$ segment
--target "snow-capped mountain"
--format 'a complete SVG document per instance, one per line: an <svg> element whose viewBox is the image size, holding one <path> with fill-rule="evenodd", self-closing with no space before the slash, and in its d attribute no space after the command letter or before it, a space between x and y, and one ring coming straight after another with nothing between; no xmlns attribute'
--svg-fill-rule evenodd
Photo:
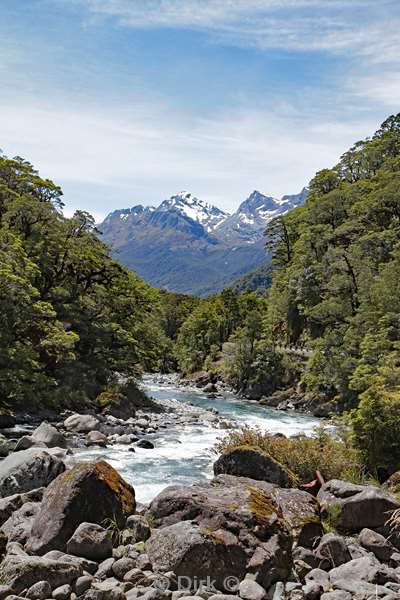
<svg viewBox="0 0 400 600"><path fill-rule="evenodd" d="M305 187L300 194L288 196L277 199L255 191L242 203L234 214L229 214L185 191L176 194L165 200L157 207L145 207L139 204L131 208L112 211L98 228L105 242L110 245L117 258L146 279L151 285L181 292L203 295L221 290L233 281L265 263L264 234L267 224L272 219L304 203L308 191Z"/></svg>
<svg viewBox="0 0 400 600"><path fill-rule="evenodd" d="M230 215L210 204L193 196L190 192L183 191L162 202L158 209L160 211L177 211L194 221L201 224L209 233L214 230Z"/></svg>

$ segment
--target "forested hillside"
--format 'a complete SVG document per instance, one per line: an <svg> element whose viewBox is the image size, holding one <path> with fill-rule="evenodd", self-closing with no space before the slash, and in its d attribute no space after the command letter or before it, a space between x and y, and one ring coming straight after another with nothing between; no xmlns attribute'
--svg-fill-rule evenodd
<svg viewBox="0 0 400 600"><path fill-rule="evenodd" d="M0 400L3 410L8 407L33 411L39 406L68 407L90 402L106 389L116 391L117 373L126 378L134 376L140 369L154 367L157 359L159 330L156 295L144 282L108 256L108 248L93 234L94 224L91 215L78 211L71 220L62 216L61 189L50 181L42 179L29 163L18 158L12 160L0 155Z"/></svg>
<svg viewBox="0 0 400 600"><path fill-rule="evenodd" d="M332 169L324 169L312 180L306 205L272 221L266 232L266 250L273 253L274 266L272 286L266 300L250 294L235 298L225 294L203 301L183 324L177 339L176 351L181 369L188 371L212 364L218 369L222 364L226 374L237 388L259 396L300 381L302 392L315 403L324 404L328 410L340 411L359 406L358 412L353 414L355 425L360 418L371 419L371 432L378 427L371 415L390 414L399 420L400 391L400 114L387 119L371 139L357 142Z"/></svg>

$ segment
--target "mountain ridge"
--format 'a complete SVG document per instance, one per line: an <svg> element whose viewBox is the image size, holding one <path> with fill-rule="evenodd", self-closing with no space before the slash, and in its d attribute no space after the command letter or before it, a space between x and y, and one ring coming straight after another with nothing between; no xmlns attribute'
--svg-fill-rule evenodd
<svg viewBox="0 0 400 600"><path fill-rule="evenodd" d="M278 199L255 190L242 202L234 213L230 214L186 191L180 192L161 202L158 207L138 205L129 208L113 210L98 227L104 240L111 248L113 255L148 281L152 286L183 293L190 293L202 296L217 292L264 263L266 259L263 240L265 228L273 218L303 204L308 192L306 187L299 194L287 195Z"/></svg>

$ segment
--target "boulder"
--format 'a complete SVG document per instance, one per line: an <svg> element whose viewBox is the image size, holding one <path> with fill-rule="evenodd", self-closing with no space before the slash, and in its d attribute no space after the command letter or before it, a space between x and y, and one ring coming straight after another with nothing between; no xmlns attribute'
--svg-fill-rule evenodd
<svg viewBox="0 0 400 600"><path fill-rule="evenodd" d="M40 503L28 502L22 505L19 509L14 512L6 522L2 525L1 530L7 537L9 542L18 542L24 545L30 536L33 523L40 507Z"/></svg>
<svg viewBox="0 0 400 600"><path fill-rule="evenodd" d="M97 571L98 567L97 563L84 558L68 554L55 550L54 550L47 553L43 558L57 561L60 560L64 562L76 565L83 569L83 571L91 574L92 575Z"/></svg>
<svg viewBox="0 0 400 600"><path fill-rule="evenodd" d="M47 448L46 444L42 442L36 440L31 436L22 436L18 441L15 446L14 448L14 452L17 452L25 450L33 447L40 448Z"/></svg>
<svg viewBox="0 0 400 600"><path fill-rule="evenodd" d="M151 531L150 527L147 521L144 516L140 515L133 515L127 518L126 526L129 530L131 534L133 543L145 541L150 537Z"/></svg>
<svg viewBox="0 0 400 600"><path fill-rule="evenodd" d="M127 517L135 511L135 491L105 460L94 463L77 464L72 469L61 475L49 486L44 495L40 510L33 524L31 537L28 542L27 547L29 551L40 555L52 550L64 550L68 541L79 525L84 522L94 522L101 525L106 518L113 518L120 527L124 526Z"/></svg>
<svg viewBox="0 0 400 600"><path fill-rule="evenodd" d="M286 579L291 569L291 548L293 540L280 508L272 493L275 487L262 481L263 489L251 485L242 483L239 478L232 477L216 483L192 486L171 486L162 491L150 504L149 513L155 524L164 528L153 532L146 545L150 560L159 565L171 561L170 570L175 570L173 563L182 575L193 576L188 566L203 546L210 559L202 567L196 564L191 567L202 569L199 577L209 575L213 578L215 569L217 578L234 574L239 577L243 574L241 562L243 555L247 555L247 571L254 573L254 579L261 585L266 588L276 581ZM169 536L165 543L171 543L171 547L180 548L176 565L172 556L168 559L168 552L162 550L161 532L166 530ZM185 541L184 528L168 529L164 526L177 525L182 522L190 523L195 529L186 526L191 533L190 543ZM232 548L232 555L235 559L236 570L224 570L233 568L227 558L222 560L220 567L217 565L219 553L223 551L228 555ZM216 546L214 556L209 541L214 541Z"/></svg>
<svg viewBox="0 0 400 600"><path fill-rule="evenodd" d="M249 578L245 578L239 585L239 596L244 600L263 600L266 596L266 592L263 587L256 582Z"/></svg>
<svg viewBox="0 0 400 600"><path fill-rule="evenodd" d="M136 564L136 560L128 557L124 557L115 561L112 566L112 571L115 577L116 577L120 580L123 580L125 575L130 571L135 568Z"/></svg>
<svg viewBox="0 0 400 600"><path fill-rule="evenodd" d="M224 589L224 580L233 573L240 578L245 575L247 559L246 553L235 535L225 530L212 531L188 521L184 521L154 531L146 546L148 554L154 570L163 572L172 571L179 577L205 579L210 575L219 589Z"/></svg>
<svg viewBox="0 0 400 600"><path fill-rule="evenodd" d="M54 590L52 594L52 598L55 600L69 600L70 596L71 596L72 590L71 586L69 584L65 584L63 585L58 587Z"/></svg>
<svg viewBox="0 0 400 600"><path fill-rule="evenodd" d="M35 429L31 436L34 441L44 443L47 447L52 448L56 447L63 448L67 448L67 442L65 436L61 433L53 426L46 422L42 422L40 426Z"/></svg>
<svg viewBox="0 0 400 600"><path fill-rule="evenodd" d="M155 446L154 445L150 440L145 439L141 439L137 442L137 446L144 449L154 449Z"/></svg>
<svg viewBox="0 0 400 600"><path fill-rule="evenodd" d="M317 496L321 509L322 518L326 518L335 510L336 528L351 531L359 531L364 528L374 529L384 526L389 517L391 512L400 508L400 502L393 496L383 489L370 486L360 486L337 480L331 480L322 486Z"/></svg>
<svg viewBox="0 0 400 600"><path fill-rule="evenodd" d="M99 425L99 421L96 416L90 415L86 415L74 414L64 420L64 427L69 431L77 433L87 433L91 431L97 430Z"/></svg>
<svg viewBox="0 0 400 600"><path fill-rule="evenodd" d="M362 581L377 584L383 584L391 580L397 582L398 577L394 569L390 569L379 563L374 556L370 555L358 559L354 559L333 569L329 573L330 582L334 585L341 581L346 581L357 582Z"/></svg>
<svg viewBox="0 0 400 600"><path fill-rule="evenodd" d="M396 548L382 535L376 532L366 528L365 528L360 532L358 540L362 547L374 554L379 561L388 562L393 554L396 552Z"/></svg>
<svg viewBox="0 0 400 600"><path fill-rule="evenodd" d="M65 465L63 461L52 453L33 448L11 454L0 463L0 496L4 498L13 494L27 492L34 489L47 486L59 475L65 471Z"/></svg>
<svg viewBox="0 0 400 600"><path fill-rule="evenodd" d="M80 566L65 562L47 559L43 557L23 556L12 555L6 557L2 564L2 575L12 589L14 593L18 594L38 582L43 581L47 581L52 589L65 584L70 584L83 574L83 570Z"/></svg>
<svg viewBox="0 0 400 600"><path fill-rule="evenodd" d="M293 478L287 469L267 454L256 448L248 446L242 446L227 451L220 456L214 464L214 475L225 474L246 477L256 480L262 480L283 487L290 487Z"/></svg>
<svg viewBox="0 0 400 600"><path fill-rule="evenodd" d="M107 530L97 524L84 522L80 524L68 541L66 547L67 553L86 558L93 561L99 562L111 556L113 546L111 536Z"/></svg>
<svg viewBox="0 0 400 600"><path fill-rule="evenodd" d="M45 600L51 597L52 593L51 587L48 581L39 581L31 586L26 593L27 598L31 600Z"/></svg>
<svg viewBox="0 0 400 600"><path fill-rule="evenodd" d="M322 537L315 551L315 556L319 562L319 568L328 570L332 568L337 567L351 560L351 556L348 549L344 538L334 533L328 533Z"/></svg>
<svg viewBox="0 0 400 600"><path fill-rule="evenodd" d="M16 494L4 498L0 498L0 527L10 518L13 513L21 507L24 503L29 502L41 502L45 488L39 488L29 492L21 494Z"/></svg>
<svg viewBox="0 0 400 600"><path fill-rule="evenodd" d="M87 433L86 438L86 446L97 446L106 447L107 443L107 436L103 433L99 431L95 430Z"/></svg>

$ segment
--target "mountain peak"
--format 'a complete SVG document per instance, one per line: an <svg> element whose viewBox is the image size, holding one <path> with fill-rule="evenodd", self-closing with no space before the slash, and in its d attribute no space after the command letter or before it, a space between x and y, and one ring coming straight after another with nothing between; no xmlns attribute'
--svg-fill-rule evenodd
<svg viewBox="0 0 400 600"><path fill-rule="evenodd" d="M186 191L182 191L163 201L158 210L162 211L175 210L187 218L200 224L209 232L213 230L225 219L230 216L218 208L198 198L191 193Z"/></svg>

